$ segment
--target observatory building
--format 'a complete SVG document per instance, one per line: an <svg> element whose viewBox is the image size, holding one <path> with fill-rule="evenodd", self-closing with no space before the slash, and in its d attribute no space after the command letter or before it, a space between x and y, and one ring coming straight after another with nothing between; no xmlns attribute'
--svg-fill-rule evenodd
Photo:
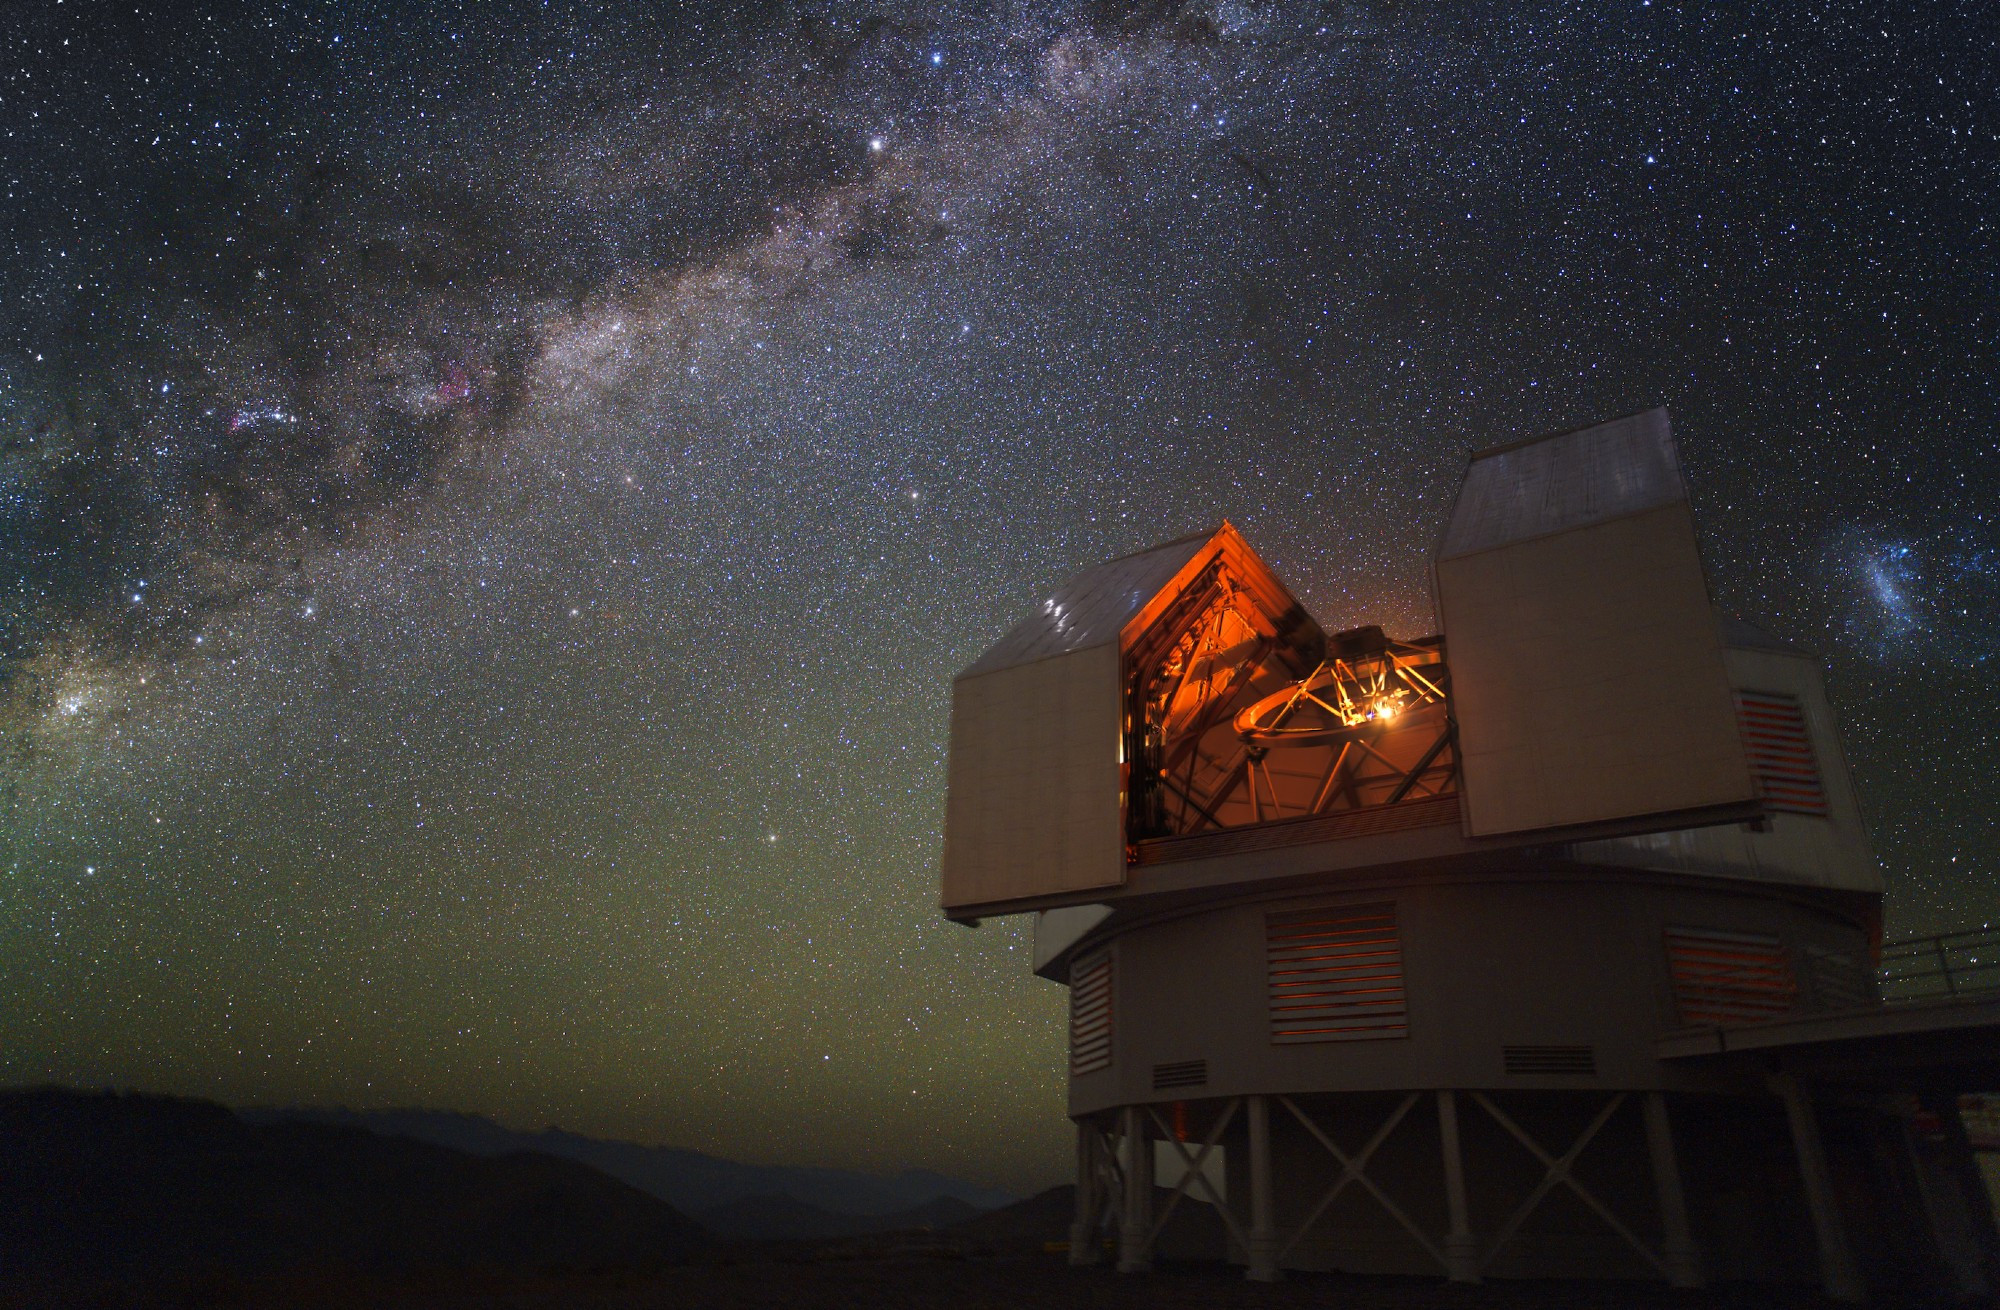
<svg viewBox="0 0 2000 1310"><path fill-rule="evenodd" d="M1916 963L1883 985L1882 888L1815 658L1713 608L1667 413L1659 410L1473 455L1431 568L1439 633L1393 636L1353 615L1329 633L1231 525L1093 567L1055 591L955 679L942 873L944 913L956 921L1034 913L1036 973L1070 988L1069 1112L1078 1132L1074 1262L1114 1250L1121 1271L1144 1271L1176 1206L1210 1205L1251 1278L1273 1280L1286 1268L1495 1277L1819 1280L1835 1298L1860 1301L1877 1282L1983 1294L2000 1278L2000 1244L1957 1109L1959 1095L2000 1086L2000 992L1981 990L1965 937L1885 952Z"/></svg>

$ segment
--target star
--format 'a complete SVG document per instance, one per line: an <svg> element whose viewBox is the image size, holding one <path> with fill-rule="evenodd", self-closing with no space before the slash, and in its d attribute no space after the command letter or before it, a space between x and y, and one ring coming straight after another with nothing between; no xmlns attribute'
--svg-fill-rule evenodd
<svg viewBox="0 0 2000 1310"><path fill-rule="evenodd" d="M1882 30L1844 0L1807 31L1780 13L1529 4L1488 22L1445 23L1419 5L1295 12L1282 6L942 8L923 25L799 25L735 11L612 0L585 33L555 7L454 13L388 0L361 27L277 5L240 41L197 5L155 14L139 64L67 4L35 17L13 54L7 291L0 299L1 787L13 1017L0 1073L268 1101L441 1106L764 1159L969 1171L1027 1192L1067 1175L1060 990L1026 972L1026 923L940 924L935 884L953 674L1084 567L1231 520L1329 626L1434 632L1427 558L1468 451L1663 404L1674 413L1718 605L1820 654L1888 883L1888 935L1995 918L2000 591L1991 377L1988 195L2000 148L1977 114L1997 38L1977 7L1941 7ZM826 1044L832 995L848 1060L807 1103L781 1090ZM83 863L120 872L78 896ZM274 1073L309 1042L325 1064ZM133 988L125 958L166 961Z"/></svg>

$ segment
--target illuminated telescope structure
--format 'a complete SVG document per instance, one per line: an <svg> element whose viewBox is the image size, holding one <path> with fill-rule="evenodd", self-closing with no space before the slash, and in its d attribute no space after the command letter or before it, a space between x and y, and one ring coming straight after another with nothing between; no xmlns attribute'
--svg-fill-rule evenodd
<svg viewBox="0 0 2000 1310"><path fill-rule="evenodd" d="M1431 664L1433 677L1442 673L1441 660L1435 651L1406 645L1397 651L1377 627L1350 634L1369 645L1324 661L1304 679L1245 708L1233 721L1238 737L1256 746L1302 748L1326 744L1357 742L1409 721L1402 716L1411 711L1433 710L1432 719L1442 728L1446 701L1443 690L1420 670Z"/></svg>
<svg viewBox="0 0 2000 1310"><path fill-rule="evenodd" d="M1440 632L1403 641L1360 624L1329 634L1230 525L1090 568L1045 599L954 680L942 908L957 921L1033 913L1036 973L1070 988L1069 1110L1079 1145L1072 1260L1090 1261L1110 1242L1122 1270L1146 1270L1167 1217L1184 1204L1211 1206L1231 1257L1261 1280L1291 1268L1480 1277L1820 1280L1835 1297L1857 1299L1874 1279L1978 1293L2000 1267L2000 1244L1956 1119L1957 1094L2000 1087L2000 1001L1994 993L1883 1000L1878 979L1882 888L1815 658L1713 608L1667 414L1657 410L1474 455L1430 569Z"/></svg>

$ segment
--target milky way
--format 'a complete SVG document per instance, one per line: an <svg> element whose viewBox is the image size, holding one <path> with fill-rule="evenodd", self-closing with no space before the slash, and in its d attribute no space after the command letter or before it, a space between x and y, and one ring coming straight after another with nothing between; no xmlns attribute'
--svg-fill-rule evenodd
<svg viewBox="0 0 2000 1310"><path fill-rule="evenodd" d="M966 6L361 5L127 12L40 5L0 34L0 291L0 800L7 816L0 910L0 1078L126 1084L249 1100L441 1105L762 1159L940 1168L1027 1188L1062 1171L1060 989L1028 977L1024 926L947 927L934 913L948 679L1069 571L1229 517L1328 625L1431 629L1424 562L1469 449L1662 403L1674 412L1720 603L1824 654L1889 883L1892 933L1995 917L2000 410L1994 383L2000 48L1982 6L1788 5L1711 13L1675 5L1231 4Z"/></svg>

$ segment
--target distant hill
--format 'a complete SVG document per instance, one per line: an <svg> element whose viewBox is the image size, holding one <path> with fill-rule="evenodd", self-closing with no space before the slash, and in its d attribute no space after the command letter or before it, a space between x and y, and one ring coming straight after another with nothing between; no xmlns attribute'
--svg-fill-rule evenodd
<svg viewBox="0 0 2000 1310"><path fill-rule="evenodd" d="M982 1213L966 1202L950 1196L938 1197L912 1209L887 1215L857 1215L836 1213L805 1204L788 1195L745 1197L698 1213L697 1218L710 1231L724 1237L765 1240L818 1240L887 1232L936 1231L976 1217Z"/></svg>
<svg viewBox="0 0 2000 1310"><path fill-rule="evenodd" d="M310 1108L246 1108L237 1112L248 1121L262 1123L301 1121L340 1124L438 1144L477 1155L494 1156L527 1150L581 1162L667 1202L689 1215L697 1215L752 1198L786 1197L829 1214L886 1218L901 1215L940 1198L953 1198L980 1212L1013 1203L1013 1195L921 1169L884 1176L840 1169L747 1165L695 1151L593 1138L552 1128L537 1132L515 1132L478 1115L416 1109L368 1111Z"/></svg>
<svg viewBox="0 0 2000 1310"><path fill-rule="evenodd" d="M167 1097L38 1089L0 1091L0 1270L8 1277L160 1278L201 1270L251 1274L302 1268L343 1268L393 1274L422 1269L477 1268L513 1271L653 1267L685 1261L711 1243L707 1233L669 1204L575 1162L527 1152L489 1158L345 1126L296 1122L251 1124L213 1103Z"/></svg>
<svg viewBox="0 0 2000 1310"><path fill-rule="evenodd" d="M1043 1250L1050 1243L1067 1243L1075 1206L1075 1185L1065 1183L1013 1204L954 1223L947 1231L978 1249L1003 1254L1026 1254ZM1155 1254L1162 1260L1220 1260L1226 1258L1229 1238L1224 1223L1211 1206L1183 1198L1155 1241ZM1155 1213L1166 1205L1171 1192L1163 1187L1156 1192ZM1103 1236L1115 1241L1115 1228Z"/></svg>

